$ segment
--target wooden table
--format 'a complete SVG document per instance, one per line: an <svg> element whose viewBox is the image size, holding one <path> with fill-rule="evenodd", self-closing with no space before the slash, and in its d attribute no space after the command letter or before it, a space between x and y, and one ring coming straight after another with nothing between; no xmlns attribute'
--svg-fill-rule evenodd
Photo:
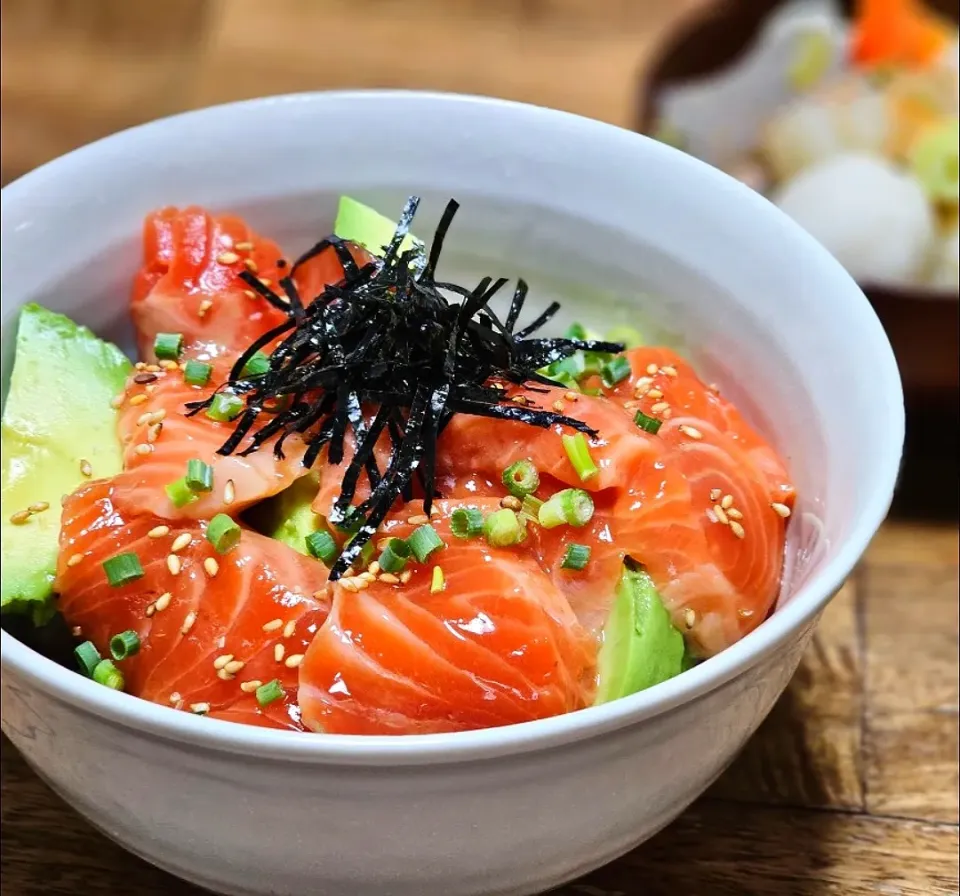
<svg viewBox="0 0 960 896"><path fill-rule="evenodd" d="M738 761L705 797L651 843L559 892L563 896L842 896L948 896L958 893L958 572L956 422L938 417L911 421L911 454L900 495L903 508L928 519L934 505L950 514L946 522L888 522L853 577L829 609L792 685ZM557 106L623 124L632 122L637 74L659 33L700 0L275 0L167 0L162 5L122 0L5 0L2 9L2 170L4 181L84 141L171 111L262 93L336 86L411 86L485 93ZM134 891L140 896L199 893L108 843L47 790L5 739L2 748L2 896L49 896Z"/></svg>

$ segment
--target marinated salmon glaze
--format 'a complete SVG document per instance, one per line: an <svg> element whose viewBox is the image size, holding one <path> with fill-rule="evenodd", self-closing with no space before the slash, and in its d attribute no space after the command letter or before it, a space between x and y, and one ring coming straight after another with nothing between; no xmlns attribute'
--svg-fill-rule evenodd
<svg viewBox="0 0 960 896"><path fill-rule="evenodd" d="M248 291L238 273L255 269L271 282L291 270L274 244L257 236L241 220L196 209L165 209L147 218L144 265L134 287L133 313L144 358L116 402L125 469L112 480L88 483L65 502L57 585L64 617L104 652L111 636L130 628L141 638L141 652L121 664L128 692L154 701L235 721L331 733L416 734L508 725L591 706L597 683L597 654L626 557L646 567L691 654L707 658L741 639L769 614L779 591L787 521L796 496L787 471L774 449L713 386L704 385L688 363L667 348L645 347L628 351L629 375L609 388L598 377L582 382L584 391L505 385L504 400L561 413L585 423L596 435L586 440L597 471L584 480L564 448L565 426L537 428L521 422L455 415L437 443L437 497L430 522L444 546L395 573L381 569L376 554L333 584L322 562L249 528L239 515L303 477L304 434L287 437L278 455L273 439L251 453L217 454L234 427L187 408L222 386L241 351L284 321L285 315ZM486 514L519 504L502 483L505 468L525 457L538 468L540 500L564 488L581 488L591 495L595 511L586 523L546 529L524 515L524 538L510 547L492 547L484 537L457 538L449 526L456 509L469 506ZM327 248L296 269L293 281L306 304L344 275L337 253ZM427 523L418 483L411 503L398 502L374 539L379 548ZM328 517L354 448L348 431L341 465L329 465L325 450L315 465L320 484L311 509ZM165 487L185 474L190 459L210 464L213 486L179 508L173 505ZM205 537L208 522L220 512L234 517L243 529L238 546L220 556ZM102 562L121 553L137 554L144 576L128 584L111 586ZM156 361L151 350L157 332L183 333L186 347L178 361ZM183 376L188 358L212 364L209 383L191 386ZM580 571L562 566L569 545L589 547L589 561ZM284 696L261 708L255 688L276 679ZM392 447L386 433L373 453L382 472ZM353 503L369 496L369 481L361 475ZM357 265L370 259L361 248L350 248Z"/></svg>

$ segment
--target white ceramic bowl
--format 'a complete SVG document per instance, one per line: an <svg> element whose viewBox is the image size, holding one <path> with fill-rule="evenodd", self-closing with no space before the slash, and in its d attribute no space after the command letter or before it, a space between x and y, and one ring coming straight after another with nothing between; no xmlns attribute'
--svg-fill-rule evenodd
<svg viewBox="0 0 960 896"><path fill-rule="evenodd" d="M8 377L15 316L20 304L37 299L117 338L125 338L126 294L138 258L140 219L155 206L196 202L239 211L295 249L330 228L336 195L346 191L390 211L413 191L427 197L416 230L427 237L448 196L463 203L449 243L448 265L527 274L533 285L569 293L576 314L588 322L643 312L647 325L683 333L691 360L745 405L789 459L801 498L789 545L787 582L779 611L739 645L674 680L627 699L562 717L495 730L402 738L323 736L269 731L196 717L103 688L50 662L2 633L2 728L49 785L105 833L147 860L217 892L262 896L469 896L532 893L563 882L618 856L665 826L716 778L763 719L791 676L821 611L856 563L888 509L901 451L903 416L899 376L886 337L859 289L826 252L761 197L704 164L641 136L564 113L485 99L397 92L301 94L188 113L121 133L44 166L2 190L2 317L4 382Z"/></svg>

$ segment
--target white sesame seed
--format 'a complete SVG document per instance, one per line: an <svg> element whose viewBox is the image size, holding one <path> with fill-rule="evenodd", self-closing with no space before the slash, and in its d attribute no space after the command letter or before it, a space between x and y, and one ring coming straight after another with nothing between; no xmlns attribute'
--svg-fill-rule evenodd
<svg viewBox="0 0 960 896"><path fill-rule="evenodd" d="M43 501L39 501L29 505L28 510L32 513L39 513L49 509L49 502Z"/></svg>
<svg viewBox="0 0 960 896"><path fill-rule="evenodd" d="M175 553L180 551L187 547L191 544L192 538L191 534L188 532L184 532L177 536L170 547L171 552Z"/></svg>
<svg viewBox="0 0 960 896"><path fill-rule="evenodd" d="M226 251L219 254L216 259L218 263L226 265L236 263L241 257L234 252L230 251Z"/></svg>
<svg viewBox="0 0 960 896"><path fill-rule="evenodd" d="M407 522L411 525L421 525L425 524L429 522L429 517L422 515L415 515L408 518Z"/></svg>
<svg viewBox="0 0 960 896"><path fill-rule="evenodd" d="M172 599L172 594L169 592L165 592L157 599L154 605L157 612L161 612L167 608L168 608Z"/></svg>
<svg viewBox="0 0 960 896"><path fill-rule="evenodd" d="M742 539L745 537L745 531L743 526L739 522L735 521L730 521L730 528L731 530L737 538Z"/></svg>
<svg viewBox="0 0 960 896"><path fill-rule="evenodd" d="M139 416L136 422L136 426L141 426L146 424L150 422L152 416L152 412L145 412Z"/></svg>
<svg viewBox="0 0 960 896"><path fill-rule="evenodd" d="M347 578L351 578L355 576L356 572L352 565L350 566L344 571L343 576Z"/></svg>
<svg viewBox="0 0 960 896"><path fill-rule="evenodd" d="M776 513L783 518L787 518L790 517L792 512L789 506L779 502L775 502L770 505Z"/></svg>
<svg viewBox="0 0 960 896"><path fill-rule="evenodd" d="M659 402L652 405L650 409L652 413L660 413L668 409L669 407L668 403L664 402Z"/></svg>
<svg viewBox="0 0 960 896"><path fill-rule="evenodd" d="M329 590L325 587L314 592L313 595L314 599L319 600L323 600L329 597Z"/></svg>
<svg viewBox="0 0 960 896"><path fill-rule="evenodd" d="M212 578L218 574L219 570L219 565L216 559L212 557L207 557L203 563L203 567L207 575Z"/></svg>
<svg viewBox="0 0 960 896"><path fill-rule="evenodd" d="M564 394L564 398L568 401L575 402L579 400L579 395L573 391L569 391Z"/></svg>
<svg viewBox="0 0 960 896"><path fill-rule="evenodd" d="M713 511L719 522L724 525L729 525L729 519L725 510L718 504L713 506Z"/></svg>
<svg viewBox="0 0 960 896"><path fill-rule="evenodd" d="M137 361L134 366L136 370L141 371L145 370L146 366L146 362L140 361Z"/></svg>
<svg viewBox="0 0 960 896"><path fill-rule="evenodd" d="M678 377L678 372L675 367L671 366L665 366L660 369L661 373L670 377Z"/></svg>
<svg viewBox="0 0 960 896"><path fill-rule="evenodd" d="M159 410L152 412L149 418L146 422L153 424L158 423L165 419L166 415L166 409L159 409Z"/></svg>
<svg viewBox="0 0 960 896"><path fill-rule="evenodd" d="M733 506L734 500L732 494L725 494L720 502L722 508L726 510Z"/></svg>
<svg viewBox="0 0 960 896"><path fill-rule="evenodd" d="M659 399L663 398L663 392L658 389L649 389L646 393L646 397L653 399Z"/></svg>
<svg viewBox="0 0 960 896"><path fill-rule="evenodd" d="M67 567L73 567L79 564L84 559L84 555L81 553L73 553L67 561Z"/></svg>
<svg viewBox="0 0 960 896"><path fill-rule="evenodd" d="M379 581L389 584L400 584L400 579L396 575L389 573L382 573L379 577Z"/></svg>
<svg viewBox="0 0 960 896"><path fill-rule="evenodd" d="M180 692L175 691L170 694L168 699L171 704L175 704L179 703L182 698Z"/></svg>
<svg viewBox="0 0 960 896"><path fill-rule="evenodd" d="M254 248L254 244L249 241L242 241L236 243L234 248L239 251L252 251Z"/></svg>
<svg viewBox="0 0 960 896"><path fill-rule="evenodd" d="M9 519L12 524L17 525L22 525L28 522L32 515L29 510L20 510L11 515Z"/></svg>
<svg viewBox="0 0 960 896"><path fill-rule="evenodd" d="M687 608L684 613L684 621L685 625L688 629L692 629L696 622L696 612L691 608Z"/></svg>
<svg viewBox="0 0 960 896"><path fill-rule="evenodd" d="M287 623L284 628L283 633L283 638L290 638L294 635L296 627L296 620L291 619Z"/></svg>
<svg viewBox="0 0 960 896"><path fill-rule="evenodd" d="M400 583L404 584L408 583L412 577L413 574L411 570L404 570L400 575Z"/></svg>
<svg viewBox="0 0 960 896"><path fill-rule="evenodd" d="M353 579L341 577L339 584L345 590L352 593L356 593L360 590L353 580Z"/></svg>
<svg viewBox="0 0 960 896"><path fill-rule="evenodd" d="M179 366L177 362L171 359L165 359L158 362L161 369L169 371L178 370Z"/></svg>
<svg viewBox="0 0 960 896"><path fill-rule="evenodd" d="M364 571L357 576L357 578L370 584L376 581L376 576L368 571Z"/></svg>
<svg viewBox="0 0 960 896"><path fill-rule="evenodd" d="M255 261L250 258L244 259L244 264L251 273L257 273L259 269Z"/></svg>
<svg viewBox="0 0 960 896"><path fill-rule="evenodd" d="M283 625L283 620L279 618L276 618L262 625L262 630L268 633L280 629Z"/></svg>
<svg viewBox="0 0 960 896"><path fill-rule="evenodd" d="M226 669L220 669L217 673L217 677L221 680L227 681L231 681L234 679L234 675L226 671Z"/></svg>
<svg viewBox="0 0 960 896"><path fill-rule="evenodd" d="M162 431L162 423L155 423L148 428L147 433L147 439L148 443L153 443L157 441Z"/></svg>
<svg viewBox="0 0 960 896"><path fill-rule="evenodd" d="M223 499L224 504L229 505L233 503L235 499L235 486L233 480L228 480L224 486Z"/></svg>
<svg viewBox="0 0 960 896"><path fill-rule="evenodd" d="M285 646L281 643L277 643L274 647L274 657L275 661L279 663L283 660L285 652Z"/></svg>
<svg viewBox="0 0 960 896"><path fill-rule="evenodd" d="M257 279L263 286L267 287L271 287L272 281L268 278L264 278L262 277Z"/></svg>
<svg viewBox="0 0 960 896"><path fill-rule="evenodd" d="M198 307L198 316L202 318L206 316L206 315L213 306L212 300L206 299L201 301Z"/></svg>
<svg viewBox="0 0 960 896"><path fill-rule="evenodd" d="M191 611L186 616L180 630L181 634L185 635L189 633L195 623L197 618L197 614L195 611Z"/></svg>
<svg viewBox="0 0 960 896"><path fill-rule="evenodd" d="M249 680L241 683L239 688L245 693L252 693L262 686L262 682L259 680Z"/></svg>
<svg viewBox="0 0 960 896"><path fill-rule="evenodd" d="M156 611L155 604L151 603L147 607L145 611L145 615L149 618L154 616Z"/></svg>
<svg viewBox="0 0 960 896"><path fill-rule="evenodd" d="M721 489L715 488L711 490L709 495L711 502L717 502L720 500L722 493Z"/></svg>
<svg viewBox="0 0 960 896"><path fill-rule="evenodd" d="M245 662L240 660L230 660L223 668L229 675L234 675L240 671L245 667Z"/></svg>
<svg viewBox="0 0 960 896"><path fill-rule="evenodd" d="M153 528L147 533L148 537L154 539L163 537L169 534L170 528L165 525L160 525Z"/></svg>
<svg viewBox="0 0 960 896"><path fill-rule="evenodd" d="M170 574L176 576L181 572L182 567L181 558L173 554L167 555L166 564Z"/></svg>
<svg viewBox="0 0 960 896"><path fill-rule="evenodd" d="M509 495L502 498L499 503L502 508L516 511L522 509L522 502L516 496Z"/></svg>
<svg viewBox="0 0 960 896"><path fill-rule="evenodd" d="M160 364L149 364L145 367L147 371L157 373L164 369Z"/></svg>
<svg viewBox="0 0 960 896"><path fill-rule="evenodd" d="M646 366L646 373L650 376L654 376L658 373L658 369L657 364L651 363Z"/></svg>
<svg viewBox="0 0 960 896"><path fill-rule="evenodd" d="M135 395L130 398L129 403L132 407L147 402L147 395L143 393L140 393Z"/></svg>
<svg viewBox="0 0 960 896"><path fill-rule="evenodd" d="M286 658L284 665L288 668L297 668L302 662L304 658L304 654L293 654Z"/></svg>
<svg viewBox="0 0 960 896"><path fill-rule="evenodd" d="M93 472L92 467L89 461L85 459L81 459L79 465L80 470L81 474L85 477L91 477Z"/></svg>
<svg viewBox="0 0 960 896"><path fill-rule="evenodd" d="M217 657L214 661L213 665L216 670L221 670L230 662L234 659L234 654L224 654Z"/></svg>
<svg viewBox="0 0 960 896"><path fill-rule="evenodd" d="M378 561L374 560L369 565L367 571L376 576L380 571L380 565Z"/></svg>
<svg viewBox="0 0 960 896"><path fill-rule="evenodd" d="M209 712L211 707L209 703L203 702L191 704L190 709L192 713L197 714L205 714Z"/></svg>
<svg viewBox="0 0 960 896"><path fill-rule="evenodd" d="M667 407L662 411L661 416L662 420L667 420L672 417L673 412L671 408Z"/></svg>
<svg viewBox="0 0 960 896"><path fill-rule="evenodd" d="M682 423L678 428L682 433L695 440L701 440L703 437L701 432L694 427L683 424Z"/></svg>
<svg viewBox="0 0 960 896"><path fill-rule="evenodd" d="M559 413L563 413L565 409L565 406L563 402L559 400L555 400L552 405L553 410Z"/></svg>
<svg viewBox="0 0 960 896"><path fill-rule="evenodd" d="M732 507L726 511L728 516L731 520L742 520L743 516L742 512L738 508Z"/></svg>
<svg viewBox="0 0 960 896"><path fill-rule="evenodd" d="M154 445L146 443L142 443L136 446L135 451L136 455L145 456L151 454L154 450Z"/></svg>
<svg viewBox="0 0 960 896"><path fill-rule="evenodd" d="M244 294L247 298L252 299L256 299L259 297L255 291L247 289L248 290L244 290Z"/></svg>

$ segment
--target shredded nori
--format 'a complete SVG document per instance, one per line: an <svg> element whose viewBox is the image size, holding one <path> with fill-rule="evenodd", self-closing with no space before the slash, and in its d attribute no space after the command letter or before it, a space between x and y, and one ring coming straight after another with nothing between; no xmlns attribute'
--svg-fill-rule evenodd
<svg viewBox="0 0 960 896"><path fill-rule="evenodd" d="M330 524L356 532L331 570L330 579L338 579L358 557L399 496L411 500L414 477L421 483L424 512L429 513L435 493L436 439L455 413L513 420L544 428L559 425L596 436L587 424L566 415L506 399L507 384L557 386L537 370L578 351L621 352L623 344L562 338L529 338L560 309L554 302L528 326L515 330L529 287L519 279L505 321L499 320L487 303L508 281L486 277L472 289L434 279L445 236L459 206L453 199L448 203L427 255L423 247L399 251L420 201L413 196L406 203L393 238L383 257L358 266L345 241L330 235L299 257L279 283L280 295L250 273L240 274L251 288L288 316L285 322L259 337L237 360L223 389L245 396L246 407L219 453L249 455L275 436L274 453L283 458L283 441L293 433L302 434L307 444L303 465L312 466L326 445L330 465L342 463L347 430L352 429L356 450L342 477L341 490L330 513ZM294 280L297 270L309 260L326 251L335 252L344 270L343 279L314 297L300 297ZM282 336L282 341L271 353L269 371L257 377L243 377L244 366L255 353ZM385 471L378 468L373 448L385 431L393 448ZM366 472L371 495L356 506L352 504L360 477ZM213 397L188 404L192 415L210 406ZM264 414L270 418L240 450L245 438Z"/></svg>

